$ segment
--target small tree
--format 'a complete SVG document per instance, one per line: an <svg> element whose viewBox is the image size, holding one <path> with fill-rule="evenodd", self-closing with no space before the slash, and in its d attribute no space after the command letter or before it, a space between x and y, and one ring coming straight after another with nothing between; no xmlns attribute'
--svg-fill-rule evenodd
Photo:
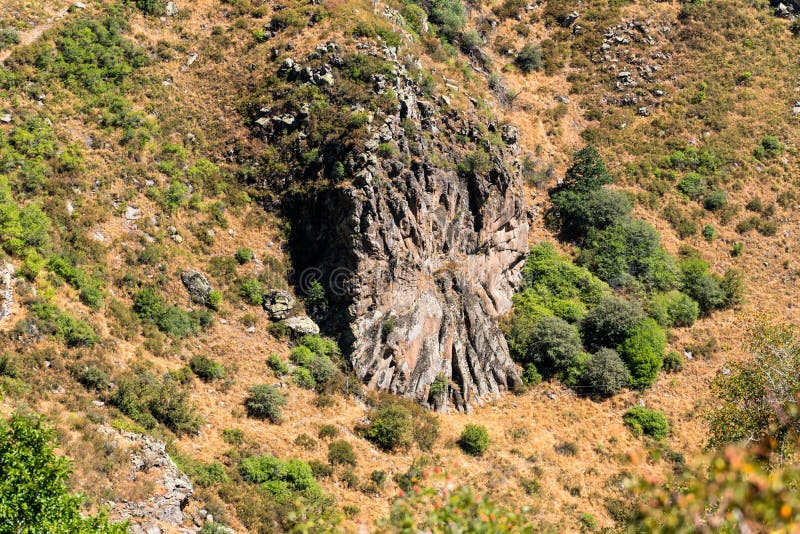
<svg viewBox="0 0 800 534"><path fill-rule="evenodd" d="M561 188L564 190L571 190L581 192L593 191L613 182L611 175L609 174L599 153L594 146L588 145L575 153L573 157L573 163L566 172Z"/></svg>
<svg viewBox="0 0 800 534"><path fill-rule="evenodd" d="M127 532L127 525L122 523L109 523L105 515L83 518L80 513L82 497L69 493L67 482L71 471L70 462L65 458L57 456L54 452L55 443L54 432L44 426L40 418L16 413L8 421L0 420L0 522L0 533L30 533L43 532L65 534L72 532L87 533L122 534Z"/></svg>
<svg viewBox="0 0 800 534"><path fill-rule="evenodd" d="M370 424L365 433L365 437L384 450L389 451L400 448L407 448L411 445L412 437L412 417L410 411L402 405L395 403L389 403L372 410L369 416Z"/></svg>
<svg viewBox="0 0 800 534"><path fill-rule="evenodd" d="M484 426L472 424L467 424L464 428L460 436L458 443L462 450L468 454L475 456L482 456L488 448L490 440L487 430Z"/></svg>
<svg viewBox="0 0 800 534"><path fill-rule="evenodd" d="M654 382L663 363L666 345L666 333L653 319L649 318L634 328L629 337L618 346L617 350L631 374L631 385L639 390L649 387Z"/></svg>
<svg viewBox="0 0 800 534"><path fill-rule="evenodd" d="M595 395L602 396L609 396L615 394L622 388L628 385L630 380L630 373L617 352L612 349L604 348L595 353L584 368L580 383Z"/></svg>
<svg viewBox="0 0 800 534"><path fill-rule="evenodd" d="M541 70L543 66L543 51L541 45L528 43L521 50L517 55L514 62L523 73L529 73L535 71Z"/></svg>
<svg viewBox="0 0 800 534"><path fill-rule="evenodd" d="M342 440L332 441L329 445L328 458L329 463L333 465L345 465L355 466L357 462L355 454L351 445L346 441Z"/></svg>
<svg viewBox="0 0 800 534"><path fill-rule="evenodd" d="M257 418L266 419L273 423L279 424L283 420L281 408L287 404L285 396L269 385L263 384L254 386L250 390L249 395L244 402L248 415Z"/></svg>
<svg viewBox="0 0 800 534"><path fill-rule="evenodd" d="M546 316L541 319L533 330L531 337L531 341L526 354L526 363L533 363L536 368L547 375L554 375L565 372L573 360L582 350L580 338L576 329L571 325L562 319L554 316Z"/></svg>
<svg viewBox="0 0 800 534"><path fill-rule="evenodd" d="M622 299L618 297L605 297L598 305L591 309L581 323L584 341L587 347L591 349L608 348L614 348L626 338L635 326L645 318L644 312L638 303Z"/></svg>
<svg viewBox="0 0 800 534"><path fill-rule="evenodd" d="M638 436L643 434L658 439L662 439L666 437L669 430L669 426L666 418L663 413L640 406L634 406L627 411L623 416L623 420L626 426L630 428L634 435Z"/></svg>

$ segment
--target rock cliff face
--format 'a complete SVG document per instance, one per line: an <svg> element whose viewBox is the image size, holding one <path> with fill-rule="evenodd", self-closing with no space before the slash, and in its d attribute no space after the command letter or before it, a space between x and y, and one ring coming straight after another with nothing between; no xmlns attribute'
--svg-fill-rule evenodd
<svg viewBox="0 0 800 534"><path fill-rule="evenodd" d="M421 89L406 77L401 65L394 86L379 76L375 81L375 91L393 90L399 101L395 113L376 117L371 124L365 152L354 155L355 166L352 181L319 191L293 204L293 257L300 287L317 278L327 289L329 307L322 321L331 333L347 332L343 345L349 346L351 366L369 386L408 396L439 410L468 410L483 400L515 385L520 379L495 318L510 309L512 293L526 254L528 226L520 177L513 159L517 151L516 129L484 122L477 114L452 110L446 97L424 99ZM389 156L379 148L389 143L398 150Z"/></svg>

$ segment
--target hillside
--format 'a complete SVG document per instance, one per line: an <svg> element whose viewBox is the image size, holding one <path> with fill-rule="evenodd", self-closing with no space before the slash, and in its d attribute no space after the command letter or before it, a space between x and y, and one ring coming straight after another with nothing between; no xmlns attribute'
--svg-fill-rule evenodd
<svg viewBox="0 0 800 534"><path fill-rule="evenodd" d="M649 0L433 1L94 0L85 2L8 0L0 8L0 285L0 370L1 414L37 412L57 432L58 452L74 462L67 486L85 497L80 511L131 522L133 532L405 531L383 522L400 496L416 495L415 486L456 489L462 486L523 514L536 531L623 531L631 517L629 477L661 482L708 461L713 378L750 357L751 327L762 320L796 325L798 204L799 45L796 22L765 2L734 0L659 2ZM637 435L623 417L636 405L664 413L670 432L663 438ZM619 385L585 371L604 349L612 352ZM472 455L461 433L470 424L486 427L489 448ZM636 319L615 338L601 309L624 310Z"/></svg>

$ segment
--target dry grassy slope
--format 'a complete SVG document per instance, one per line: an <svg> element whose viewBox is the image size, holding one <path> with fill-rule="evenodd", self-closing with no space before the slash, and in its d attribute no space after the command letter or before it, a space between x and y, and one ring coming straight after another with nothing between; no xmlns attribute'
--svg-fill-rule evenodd
<svg viewBox="0 0 800 534"><path fill-rule="evenodd" d="M466 414L441 416L442 433L435 455L452 482L468 483L504 502L532 505L536 519L562 530L577 530L579 513L591 512L602 525L612 525L603 500L616 495L613 478L623 471L662 477L672 468L667 461L648 458L648 445L625 431L620 415L638 401L666 412L674 428L666 444L692 459L700 454L706 436L701 414L708 404L707 382L726 360L743 357L744 327L755 312L765 312L782 320L797 321L795 276L781 264L793 260L798 223L796 209L780 211L781 225L778 235L769 238L753 233L742 239L731 226L717 225L720 238L710 245L698 237L689 239L718 270L735 265L749 273L749 302L742 311L720 313L699 322L691 331L676 330L670 347L680 350L691 342L715 335L724 349L710 360L693 360L681 374L662 376L653 388L643 393L626 393L601 403L582 399L556 384L542 384L520 397L506 396ZM386 455L352 434L353 425L364 415L364 406L340 398L332 408L316 409L308 392L289 385L285 423L278 426L243 418L240 406L249 385L275 381L263 364L269 351L287 355L288 347L265 332L266 320L261 317L255 334L247 334L240 320L249 310L227 307L221 315L228 322L184 344L173 356L157 357L144 350L138 337L129 342L118 340L102 348L118 370L144 358L161 370L180 368L192 354L209 354L236 370L234 387L224 392L195 380L191 396L207 423L199 437L178 439L178 449L202 461L222 460L229 447L220 439L223 428L241 428L257 449L283 457L326 460L325 446L307 452L292 443L299 433L314 435L319 424L334 423L354 446L360 462L355 472L364 480L375 469L404 473L419 451ZM172 58L147 66L147 74L170 85L152 84L132 98L140 109L158 113L158 123L176 141L191 131L208 154L221 155L232 143L257 150L235 109L239 80L249 76L248 66L264 67L271 42L254 46L249 31L270 19L225 16L231 8L214 1L194 1L182 20L132 18L135 40L153 50L160 41L172 49ZM558 119L547 112L558 106L554 96L569 93L568 68L557 75L504 73L506 86L522 93L511 109L493 103L493 113L520 127L523 146L545 164L553 162L556 176L565 168L571 151L582 145L580 131L595 124L584 117L584 111L600 105L591 94L571 95L566 115ZM85 414L102 412L76 390L57 395L42 392L38 409L57 419L65 441L64 450L77 460L76 485L98 501L113 489L85 451L93 432ZM722 142L744 156L760 137L770 132L775 115L787 113L787 97L796 83L795 68L782 72L773 67L745 93L732 115L741 114L738 129L725 130ZM259 254L281 255L277 221L258 215L259 207L228 216L233 235L222 232L209 253L231 255L239 246L249 246ZM603 127L628 121L631 126L600 144L612 170L621 175L625 164L636 160L637 136L649 135L648 125L681 112L677 95L674 106L666 105L647 119L635 117L631 111L604 107ZM126 269L126 250L141 248L143 222L131 223L116 215L98 224L94 230L103 234L110 271L119 273ZM293 55L300 58L318 42L344 39L336 20L373 17L369 2L327 2L334 21L289 37L298 46ZM207 265L207 257L192 250L195 240L186 229L192 217L179 215L171 221L187 240L180 246L163 237L168 254L169 293L180 303L185 294L175 274L183 267ZM377 499L328 479L322 483L341 505L357 505L361 512L347 526L368 525L387 511L396 487L391 486ZM737 176L743 187L730 193L733 201L742 204L755 194L771 198L795 168L793 148L784 170L767 177L746 160ZM666 76L675 96L712 68L691 50L679 48L669 67L673 80ZM435 72L442 88L444 79L457 80L462 89L450 93L458 99L486 92L483 76L423 57L424 64ZM468 457L452 444L467 421L486 425L493 440L490 452L481 460ZM675 21L678 5L637 2L622 10L620 17L649 16ZM118 162L126 157L119 148L91 152L93 175L119 176ZM106 318L79 305L73 291L63 286L56 295L62 306L90 316L105 336L110 332ZM674 253L682 242L655 210L639 206L636 214L659 227L666 247ZM149 215L156 210L136 188L118 178L112 197L125 198ZM759 24L743 31L757 39L759 30L786 24L758 15ZM58 127L79 141L87 134L83 125L64 122ZM531 244L554 237L538 219L531 233ZM518 481L532 478L540 480L541 493L527 496ZM568 441L579 445L577 457L556 454L554 446ZM527 39L537 40L555 31L536 21ZM734 259L729 256L730 241L745 241L745 255ZM546 194L531 188L530 203L546 208ZM728 59L741 62L730 69L752 69L753 55ZM498 68L511 61L486 47ZM144 489L115 487L115 494L134 496ZM514 22L507 21L497 31L512 39ZM796 46L786 39L785 56L793 61ZM198 61L187 68L186 59L189 52L198 52ZM782 121L781 132L786 140L792 121ZM720 3L748 10L741 2L730 0ZM211 31L217 25L225 30L221 37ZM3 408L6 412L15 404L8 398ZM599 83L595 97L608 91ZM729 139L747 139L746 147ZM258 224L245 223L249 217L262 221ZM259 269L259 264L239 269Z"/></svg>

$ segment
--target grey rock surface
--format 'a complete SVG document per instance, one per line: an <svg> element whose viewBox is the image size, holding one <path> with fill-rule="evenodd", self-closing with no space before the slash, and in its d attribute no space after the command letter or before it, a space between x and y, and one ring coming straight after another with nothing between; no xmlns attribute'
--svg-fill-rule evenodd
<svg viewBox="0 0 800 534"><path fill-rule="evenodd" d="M205 304L209 294L213 290L205 275L195 270L190 269L181 273L181 280L188 292L192 301L199 304Z"/></svg>
<svg viewBox="0 0 800 534"><path fill-rule="evenodd" d="M295 299L289 292L281 290L274 289L267 292L264 297L263 307L272 320L281 320L286 318L288 314L294 307L296 303Z"/></svg>
<svg viewBox="0 0 800 534"><path fill-rule="evenodd" d="M315 269L327 291L330 306L322 319L330 333L346 332L342 340L356 374L372 387L403 395L440 410L467 410L521 382L496 318L510 310L512 298L527 251L528 220L523 197L522 179L515 163L517 130L507 126L501 130L506 145L497 147L485 139L486 123L477 114L443 108L424 97L422 89L402 74L404 68L398 64L399 75L395 84L376 78L374 91L394 90L399 104L396 114L381 119L364 151L353 155L352 182L314 193L294 206L295 270ZM455 170L468 154L459 138L484 148L488 160L475 173ZM444 403L431 397L430 385L442 374L450 383ZM374 147L390 141L398 147L396 156L379 158ZM288 78L302 67L289 61L282 67Z"/></svg>

